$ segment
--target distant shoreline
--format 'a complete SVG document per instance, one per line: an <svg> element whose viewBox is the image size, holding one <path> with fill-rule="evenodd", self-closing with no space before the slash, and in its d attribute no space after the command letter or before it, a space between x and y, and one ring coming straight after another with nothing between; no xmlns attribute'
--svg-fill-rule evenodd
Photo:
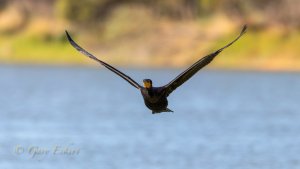
<svg viewBox="0 0 300 169"><path fill-rule="evenodd" d="M90 65L84 64L42 64L22 63L0 63L0 70L5 67L10 68L40 68L61 69L66 69L70 68L70 69L74 68L85 69L93 69L106 70L106 69L100 66L94 65L88 64ZM250 68L252 67L244 68L230 68L214 66L207 66L209 67L203 69L202 71L215 71L236 72L264 72L277 73L275 72L282 73L300 73L300 66L299 69L289 69L275 68L271 69L265 68ZM185 69L189 66L187 65L188 66L176 67L152 67L148 66L148 67L127 66L115 66L120 69L135 70L173 70L175 71Z"/></svg>

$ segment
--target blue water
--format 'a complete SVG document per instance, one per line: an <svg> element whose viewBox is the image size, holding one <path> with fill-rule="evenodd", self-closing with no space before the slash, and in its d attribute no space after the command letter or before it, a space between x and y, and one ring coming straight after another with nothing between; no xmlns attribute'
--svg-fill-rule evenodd
<svg viewBox="0 0 300 169"><path fill-rule="evenodd" d="M59 168L82 169L213 169L300 169L300 73L273 73L251 72L217 71L202 71L173 93L169 98L169 107L174 113L165 113L153 115L144 105L141 95L137 90L124 81L107 70L94 68L26 67L0 66L0 169L52 169ZM151 78L155 85L163 85L179 74L181 70L131 70L121 69L139 82L144 78Z"/></svg>

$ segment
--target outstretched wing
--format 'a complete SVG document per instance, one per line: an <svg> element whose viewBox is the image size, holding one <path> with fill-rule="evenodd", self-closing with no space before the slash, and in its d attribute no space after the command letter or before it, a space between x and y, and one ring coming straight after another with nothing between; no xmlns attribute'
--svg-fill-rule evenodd
<svg viewBox="0 0 300 169"><path fill-rule="evenodd" d="M68 40L73 47L83 54L96 61L118 75L122 78L128 82L133 86L138 89L142 88L141 87L140 85L128 76L123 73L115 68L104 62L98 59L98 58L91 54L81 47L75 42L74 42L66 30L66 33Z"/></svg>
<svg viewBox="0 0 300 169"><path fill-rule="evenodd" d="M216 56L226 48L230 46L235 42L246 32L247 27L245 24L239 36L234 40L230 43L216 51L204 57L199 60L186 70L179 75L173 80L171 82L164 86L165 90L167 96L171 93L178 87L184 83L189 79L197 72L202 68L209 64Z"/></svg>

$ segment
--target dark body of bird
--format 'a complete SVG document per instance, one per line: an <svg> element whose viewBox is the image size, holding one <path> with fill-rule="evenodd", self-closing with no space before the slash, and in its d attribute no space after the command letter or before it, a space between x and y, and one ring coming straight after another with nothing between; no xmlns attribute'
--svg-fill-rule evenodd
<svg viewBox="0 0 300 169"><path fill-rule="evenodd" d="M230 46L240 38L246 31L247 28L245 24L242 30L238 37L231 42L225 46L206 56L202 58L195 63L186 70L180 74L173 80L167 84L163 86L159 87L154 87L150 79L143 79L144 86L142 86L131 78L117 69L106 63L100 60L96 57L85 50L72 40L72 39L66 30L67 37L72 46L76 49L83 54L96 61L118 75L129 83L134 87L140 90L144 100L146 106L151 110L153 114L157 113L166 112L174 112L168 108L168 102L167 98L176 88L180 86L193 76L196 73L201 69L207 65L220 53L226 48Z"/></svg>
<svg viewBox="0 0 300 169"><path fill-rule="evenodd" d="M153 115L154 113L167 112L172 112L171 110L167 108L168 104L167 96L166 95L165 91L163 87L153 87L148 89L146 88L139 89L141 90L142 97L143 95L145 105L151 110L152 110Z"/></svg>

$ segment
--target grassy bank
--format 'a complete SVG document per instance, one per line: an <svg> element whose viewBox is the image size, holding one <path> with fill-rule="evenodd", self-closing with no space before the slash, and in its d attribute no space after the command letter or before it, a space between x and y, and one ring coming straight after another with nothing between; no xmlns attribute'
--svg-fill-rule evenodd
<svg viewBox="0 0 300 169"><path fill-rule="evenodd" d="M182 67L187 66L206 54L222 46L231 40L237 33L231 33L230 35L207 41L199 40L199 43L194 44L188 40L185 43L184 40L175 40L169 44L163 44L169 42L162 42L158 39L144 44L142 39L130 39L119 42L115 42L111 44L103 44L94 42L90 45L83 45L105 60L115 65L139 67L163 67L167 66L174 67ZM231 48L224 51L211 65L216 68L243 69L277 70L300 70L300 48L296 47L300 44L300 34L296 32L288 35L278 32L250 32ZM1 62L8 63L50 64L94 64L74 50L65 39L63 31L61 37L56 39L47 40L23 35L13 37L7 36L1 36L0 44ZM149 44L149 49L146 48ZM80 41L82 37L77 40ZM165 41L171 41L170 39ZM159 45L163 45L161 48Z"/></svg>
<svg viewBox="0 0 300 169"><path fill-rule="evenodd" d="M68 29L76 41L84 47L104 60L114 65L143 68L146 67L186 67L205 55L222 46L229 42L237 36L242 26L243 22L239 21L235 21L221 14L217 14L213 16L197 20L186 20L176 21L165 18L155 18L147 9L123 6L114 10L109 17L98 26L89 28L77 28L52 18L34 18L25 29L16 33L0 33L0 62L11 64L46 64L77 65L96 64L80 54L72 48L66 40L64 29ZM272 27L256 30L250 23L248 33L231 47L224 51L211 65L212 68L243 69L278 70L300 70L300 48L298 47L300 43L300 32L295 30L287 31L277 27Z"/></svg>

